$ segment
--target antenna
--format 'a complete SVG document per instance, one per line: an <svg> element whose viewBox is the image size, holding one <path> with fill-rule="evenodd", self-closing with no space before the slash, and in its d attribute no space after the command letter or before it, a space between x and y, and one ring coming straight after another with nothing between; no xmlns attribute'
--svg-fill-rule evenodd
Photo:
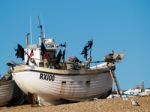
<svg viewBox="0 0 150 112"><path fill-rule="evenodd" d="M31 45L33 41L32 34L32 17L30 15L30 31L31 41Z"/></svg>

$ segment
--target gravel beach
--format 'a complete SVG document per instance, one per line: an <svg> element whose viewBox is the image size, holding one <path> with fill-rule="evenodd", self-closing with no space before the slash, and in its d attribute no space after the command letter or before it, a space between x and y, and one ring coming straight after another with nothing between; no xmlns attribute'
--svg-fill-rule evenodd
<svg viewBox="0 0 150 112"><path fill-rule="evenodd" d="M30 105L26 105L11 107L4 107L6 106L0 107L0 112L150 112L150 96L145 96L147 97L131 97L127 99L116 98L110 99L101 99L90 101L81 102L77 103L65 104L58 105L42 106L34 106L34 107ZM133 99L138 102L139 106L133 106L131 100L132 99Z"/></svg>

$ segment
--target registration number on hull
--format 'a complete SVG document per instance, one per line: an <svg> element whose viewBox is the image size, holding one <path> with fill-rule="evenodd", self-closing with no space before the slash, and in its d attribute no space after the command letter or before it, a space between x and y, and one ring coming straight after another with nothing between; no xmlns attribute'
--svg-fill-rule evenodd
<svg viewBox="0 0 150 112"><path fill-rule="evenodd" d="M53 74L41 73L40 72L40 77L39 78L43 80L52 81L56 80L55 79L55 75Z"/></svg>

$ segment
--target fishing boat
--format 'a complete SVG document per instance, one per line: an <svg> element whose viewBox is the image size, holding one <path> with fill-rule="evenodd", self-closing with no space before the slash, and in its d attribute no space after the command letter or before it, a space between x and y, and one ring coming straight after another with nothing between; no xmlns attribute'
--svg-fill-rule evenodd
<svg viewBox="0 0 150 112"><path fill-rule="evenodd" d="M11 81L1 82L0 83L0 106L8 104L8 102L12 99L13 93L13 88L14 84L12 80Z"/></svg>
<svg viewBox="0 0 150 112"><path fill-rule="evenodd" d="M97 61L95 66L91 66L92 61L91 54L91 49L93 42L92 40L87 43L83 50L81 54L83 54L85 58L85 61L81 61L76 57L70 57L67 61L65 58L65 52L66 44L58 44L52 39L44 37L41 24L40 26L41 30L41 34L39 40L39 44L29 44L28 39L28 34L26 38L26 43L27 47L23 48L19 43L16 52L16 56L22 58L23 62L20 64L12 66L12 74L14 79L17 84L26 95L32 96L36 96L39 102L48 102L54 104L62 100L73 101L72 102L89 100L95 98L106 98L110 94L112 90L113 80L110 74L114 72L115 68L115 61L122 59L123 55L121 54L110 53L109 56L105 57L105 62L98 64ZM90 56L87 55L89 51L90 52Z"/></svg>
<svg viewBox="0 0 150 112"><path fill-rule="evenodd" d="M9 106L14 105L19 105L23 104L25 100L24 93L19 89L14 80L11 80L13 79L9 76L10 77L3 76L0 80L0 106L7 105L11 105Z"/></svg>

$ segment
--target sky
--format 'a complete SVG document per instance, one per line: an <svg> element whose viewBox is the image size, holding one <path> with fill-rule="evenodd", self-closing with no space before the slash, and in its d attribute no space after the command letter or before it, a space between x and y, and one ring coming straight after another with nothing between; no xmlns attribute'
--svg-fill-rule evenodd
<svg viewBox="0 0 150 112"><path fill-rule="evenodd" d="M84 60L80 54L84 46L88 40L93 39L94 43L92 51L93 61L102 60L104 59L104 56L113 50L116 52L125 52L125 57L121 62L116 64L116 70L115 72L120 85L121 89L127 89L132 88L144 81L146 87L150 87L150 0L0 0L0 74L3 74L7 72L8 68L6 64L9 60L20 61L15 57L15 53L14 49L17 47L17 43L20 43L25 48L25 36L29 31L32 36L32 43L37 43L39 34L38 23L38 15L40 19L43 26L46 37L50 37L54 39L58 43L67 43L67 51L66 58L70 56L77 56L79 59Z"/></svg>

